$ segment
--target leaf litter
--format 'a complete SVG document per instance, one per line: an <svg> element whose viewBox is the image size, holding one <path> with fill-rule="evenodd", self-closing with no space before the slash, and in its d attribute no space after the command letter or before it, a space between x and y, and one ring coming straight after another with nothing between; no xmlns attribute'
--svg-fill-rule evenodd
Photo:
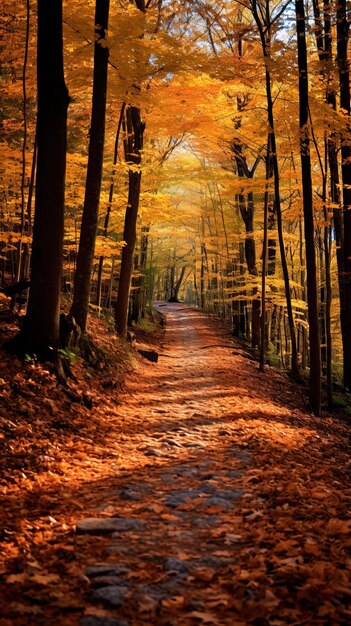
<svg viewBox="0 0 351 626"><path fill-rule="evenodd" d="M71 383L73 390L92 395L91 409L65 395L46 365L24 364L3 354L0 369L1 393L0 439L2 447L1 568L2 626L35 624L42 626L60 621L69 626L108 626L114 622L125 626L221 624L228 626L345 625L351 621L351 555L350 426L341 416L325 414L318 419L306 412L303 395L285 376L268 366L264 374L239 350L232 351L229 337L204 315L193 310L171 305L161 308L168 321L157 365L135 355L132 372L129 352L105 330L101 322L93 321L94 337L112 356L99 371L89 372L78 362L73 368L78 381ZM110 532L76 533L77 525L90 518L89 525L105 520Z"/></svg>

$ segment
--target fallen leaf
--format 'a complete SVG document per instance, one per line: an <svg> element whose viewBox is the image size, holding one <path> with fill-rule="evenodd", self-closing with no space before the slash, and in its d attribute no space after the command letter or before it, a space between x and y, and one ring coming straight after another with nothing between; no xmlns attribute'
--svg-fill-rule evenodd
<svg viewBox="0 0 351 626"><path fill-rule="evenodd" d="M214 624L218 626L218 621L217 616L214 615L206 612L196 611L194 611L187 615L205 624Z"/></svg>
<svg viewBox="0 0 351 626"><path fill-rule="evenodd" d="M25 581L28 577L28 573L24 572L17 574L12 574L6 577L6 582L10 584L15 583L21 583Z"/></svg>
<svg viewBox="0 0 351 626"><path fill-rule="evenodd" d="M161 600L161 605L166 608L173 609L177 609L182 608L184 607L185 599L183 596L175 596L168 599L165 599Z"/></svg>
<svg viewBox="0 0 351 626"><path fill-rule="evenodd" d="M141 613L147 613L154 612L158 604L158 601L146 594L145 594L138 599L137 603L138 607L138 611Z"/></svg>
<svg viewBox="0 0 351 626"><path fill-rule="evenodd" d="M242 539L242 535L238 534L233 534L227 533L225 536L225 542L226 544L237 543L241 541Z"/></svg>
<svg viewBox="0 0 351 626"><path fill-rule="evenodd" d="M23 614L34 615L38 615L42 613L43 611L41 607L35 606L29 606L22 603L11 603L10 607L12 611Z"/></svg>
<svg viewBox="0 0 351 626"><path fill-rule="evenodd" d="M192 579L208 582L212 581L215 575L215 571L213 569L204 567L203 568L199 568L192 570L191 575Z"/></svg>
<svg viewBox="0 0 351 626"><path fill-rule="evenodd" d="M37 573L32 575L31 580L32 581L38 584L44 585L48 585L52 583L56 583L60 581L60 576L53 574L48 573L46 574L37 574Z"/></svg>

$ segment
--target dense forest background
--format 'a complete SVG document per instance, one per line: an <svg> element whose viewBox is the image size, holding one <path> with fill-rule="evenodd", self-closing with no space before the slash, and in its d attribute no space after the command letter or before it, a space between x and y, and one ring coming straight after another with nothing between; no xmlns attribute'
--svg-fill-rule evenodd
<svg viewBox="0 0 351 626"><path fill-rule="evenodd" d="M229 326L234 336L248 339L260 353L261 367L268 361L290 370L296 379L309 374L311 407L317 415L321 409L321 379L326 383L328 407L332 407L333 383L340 382L351 390L351 163L349 46L350 15L346 0L279 2L268 0L219 1L155 0L77 2L4 0L1 20L2 144L0 213L1 281L3 300L12 295L12 311L28 305L20 332L8 345L13 352L55 361L62 376L62 363L70 350L90 351L88 312L101 315L125 338L128 326L143 319L153 299L184 300L216 315Z"/></svg>

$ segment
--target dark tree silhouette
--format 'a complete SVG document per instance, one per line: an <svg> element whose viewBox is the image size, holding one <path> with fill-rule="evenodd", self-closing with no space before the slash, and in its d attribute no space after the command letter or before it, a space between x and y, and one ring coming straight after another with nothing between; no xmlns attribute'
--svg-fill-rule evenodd
<svg viewBox="0 0 351 626"><path fill-rule="evenodd" d="M38 358L54 360L58 353L59 343L59 321L64 223L64 203L66 156L66 128L69 97L64 78L62 24L62 0L38 0L38 42L37 65L38 96L37 133L37 162L35 210L31 264L31 284L27 312L21 332L14 339L9 346L14 352L36 354Z"/></svg>
<svg viewBox="0 0 351 626"><path fill-rule="evenodd" d="M86 329L90 295L91 275L93 263L98 220L99 205L102 175L104 146L107 85L108 63L109 51L105 43L108 25L109 9L109 0L96 0L95 27L96 39L94 49L94 67L92 109L87 174L83 212L79 246L74 284L74 296L71 310L71 314L84 333Z"/></svg>
<svg viewBox="0 0 351 626"><path fill-rule="evenodd" d="M303 0L296 0L295 8L296 12L299 82L299 113L300 135L300 146L303 198L303 205L306 249L307 289L307 298L309 322L310 357L310 401L312 410L316 415L320 415L321 407L321 360L318 304L316 262L315 252L313 205L309 131L308 127L309 119L308 75L306 37L305 32L305 13Z"/></svg>

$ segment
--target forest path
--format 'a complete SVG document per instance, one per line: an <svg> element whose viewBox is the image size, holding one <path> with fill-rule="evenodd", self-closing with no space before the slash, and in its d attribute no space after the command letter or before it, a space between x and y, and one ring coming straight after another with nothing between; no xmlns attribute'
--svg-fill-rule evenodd
<svg viewBox="0 0 351 626"><path fill-rule="evenodd" d="M116 475L101 487L99 511L95 508L97 515L79 520L77 524L77 548L90 587L81 626L193 625L197 624L275 626L291 624L348 624L350 615L350 561L345 554L345 535L350 532L349 513L350 495L340 466L347 470L349 460L338 439L338 428L327 419L315 419L306 413L294 387L272 367L260 374L256 362L249 360L216 323L201 313L183 305L161 305L160 310L167 317L166 332L158 364L142 363L119 398L118 417L121 433L121 454Z"/></svg>

